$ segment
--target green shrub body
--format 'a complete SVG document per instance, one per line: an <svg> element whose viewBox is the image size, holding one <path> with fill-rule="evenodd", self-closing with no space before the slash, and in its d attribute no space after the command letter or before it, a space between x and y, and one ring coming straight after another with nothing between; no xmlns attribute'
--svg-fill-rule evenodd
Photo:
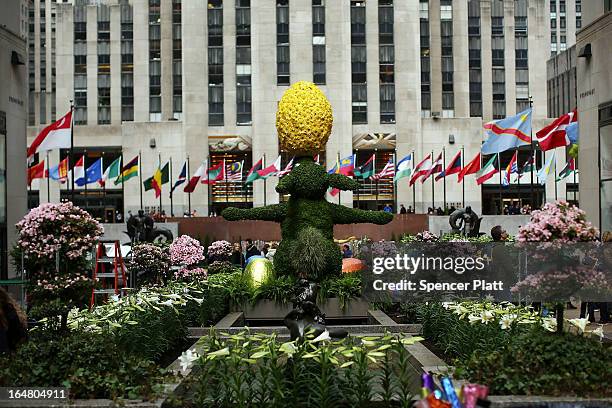
<svg viewBox="0 0 612 408"><path fill-rule="evenodd" d="M327 277L341 274L342 258L338 247L333 240L333 228L335 224L372 223L382 225L391 221L394 216L385 212L360 210L328 202L325 198L326 191L330 188L336 188L342 190L356 190L359 186L357 182L341 174L328 174L323 167L313 162L311 157L302 157L297 160L297 165L290 174L282 178L276 188L277 192L290 195L289 202L250 209L227 208L222 214L224 218L231 221L246 220L263 220L281 223L282 240L274 257L275 274L282 275L301 276L318 282Z"/></svg>

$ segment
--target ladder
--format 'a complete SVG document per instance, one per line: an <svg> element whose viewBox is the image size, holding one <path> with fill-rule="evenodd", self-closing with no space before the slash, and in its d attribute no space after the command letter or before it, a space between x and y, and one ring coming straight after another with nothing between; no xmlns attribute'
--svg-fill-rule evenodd
<svg viewBox="0 0 612 408"><path fill-rule="evenodd" d="M119 240L113 241L99 241L97 245L96 252L95 266L93 272L93 277L94 281L100 280L101 288L94 287L92 290L90 308L94 306L96 300L96 296L103 296L107 299L109 295L120 295L127 290L126 268L121 251L121 246ZM108 255L107 248L111 249L106 245L112 245L112 256ZM109 282L110 278L113 281Z"/></svg>

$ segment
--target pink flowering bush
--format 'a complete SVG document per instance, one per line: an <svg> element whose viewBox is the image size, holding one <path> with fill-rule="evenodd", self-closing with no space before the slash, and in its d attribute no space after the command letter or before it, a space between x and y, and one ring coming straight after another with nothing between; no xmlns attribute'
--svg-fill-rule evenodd
<svg viewBox="0 0 612 408"><path fill-rule="evenodd" d="M158 284L163 283L168 276L171 262L168 247L149 243L140 243L133 246L131 252L131 256L126 264L127 267L130 271L135 273L139 284L155 283Z"/></svg>
<svg viewBox="0 0 612 408"><path fill-rule="evenodd" d="M176 280L190 282L194 281L205 280L208 274L206 269L200 267L190 268L184 267L174 272L174 277Z"/></svg>
<svg viewBox="0 0 612 408"><path fill-rule="evenodd" d="M561 241L562 243L571 242L581 242L596 241L599 234L598 230L589 222L587 221L585 212L579 208L565 201L560 201L556 203L546 203L541 210L533 211L531 215L531 221L526 225L519 229L518 242L540 242Z"/></svg>
<svg viewBox="0 0 612 408"><path fill-rule="evenodd" d="M195 239L187 235L182 235L175 239L170 246L170 260L173 265L188 266L198 264L204 260L204 249L200 243Z"/></svg>
<svg viewBox="0 0 612 408"><path fill-rule="evenodd" d="M214 241L208 248L208 256L211 261L224 261L229 260L232 253L232 245L228 241L222 240Z"/></svg>
<svg viewBox="0 0 612 408"><path fill-rule="evenodd" d="M70 263L82 259L93 247L103 233L103 229L100 223L91 217L89 213L69 202L62 203L45 203L31 210L16 226L18 233L17 248L19 256L23 255L30 273L37 272L41 270L54 270L56 263L55 255L60 255L60 265L67 266L66 262ZM15 259L19 263L22 259Z"/></svg>
<svg viewBox="0 0 612 408"><path fill-rule="evenodd" d="M404 236L401 240L402 243L419 242L437 242L441 239L436 235L430 231L426 230L415 235L408 235Z"/></svg>
<svg viewBox="0 0 612 408"><path fill-rule="evenodd" d="M92 265L87 259L103 232L102 226L85 211L69 202L61 203L45 203L31 210L16 226L18 234L17 242L12 254L15 264L20 266L22 261L29 277L28 298L31 307L30 316L37 318L56 318L62 316L61 326L65 328L67 312L72 308L85 306L95 283L89 276Z"/></svg>

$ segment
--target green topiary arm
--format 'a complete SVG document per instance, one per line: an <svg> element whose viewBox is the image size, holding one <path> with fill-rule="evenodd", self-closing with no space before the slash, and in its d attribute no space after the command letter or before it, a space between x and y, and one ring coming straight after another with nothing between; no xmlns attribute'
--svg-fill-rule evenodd
<svg viewBox="0 0 612 408"><path fill-rule="evenodd" d="M222 211L221 215L228 221L251 220L260 220L267 221L282 222L286 215L286 204L284 203L248 209L241 209L233 207L229 207Z"/></svg>
<svg viewBox="0 0 612 408"><path fill-rule="evenodd" d="M359 183L356 181L346 176L339 174L329 174L328 177L328 182L330 187L345 191L353 191L359 189Z"/></svg>
<svg viewBox="0 0 612 408"><path fill-rule="evenodd" d="M329 203L332 207L333 223L338 224L367 223L372 223L380 225L386 224L393 220L393 215L389 213L381 211L370 211L351 208L341 205Z"/></svg>

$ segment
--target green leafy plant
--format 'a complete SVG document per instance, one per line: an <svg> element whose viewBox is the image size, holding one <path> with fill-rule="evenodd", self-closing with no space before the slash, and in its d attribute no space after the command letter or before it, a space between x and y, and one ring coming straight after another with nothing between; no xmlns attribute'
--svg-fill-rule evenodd
<svg viewBox="0 0 612 408"><path fill-rule="evenodd" d="M342 308L345 308L351 299L361 296L362 290L362 281L360 275L357 273L352 273L348 274L344 274L340 277L328 279L322 282L319 294L319 302L323 302L328 298L338 298Z"/></svg>
<svg viewBox="0 0 612 408"><path fill-rule="evenodd" d="M285 304L291 301L296 284L296 279L291 276L279 276L263 282L260 286L256 288L253 294L253 300L257 300L264 299L273 300L278 303Z"/></svg>

